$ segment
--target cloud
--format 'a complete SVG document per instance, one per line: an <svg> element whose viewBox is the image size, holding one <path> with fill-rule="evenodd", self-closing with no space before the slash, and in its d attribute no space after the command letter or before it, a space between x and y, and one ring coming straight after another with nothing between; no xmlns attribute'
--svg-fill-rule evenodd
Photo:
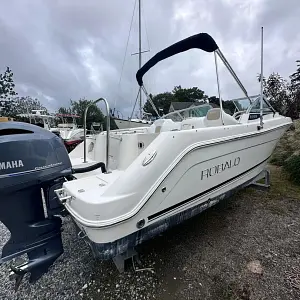
<svg viewBox="0 0 300 300"><path fill-rule="evenodd" d="M68 105L70 99L106 97L112 106L116 105L126 115L130 114L138 89L135 79L135 74L138 68L138 57L130 55L138 51L137 12L136 10L121 82L119 83L128 32L135 0L114 0L108 1L86 0L13 0L1 2L0 21L0 69L4 70L7 65L14 71L16 86L20 95L30 95L38 98L52 111L63 105ZM264 64L265 76L275 71L286 77L296 69L295 60L300 58L300 35L297 28L300 11L298 0L271 0L142 0L143 23L142 38L143 50L152 50L143 55L143 63L157 52L177 41L198 32L207 32L212 35L251 95L259 92L259 86L256 77L260 70L260 26L265 27ZM161 62L147 73L144 81L148 90L153 93L168 91L179 84L185 87L197 86L202 89L209 95L217 95L214 61L213 55L192 50ZM243 95L220 61L219 66L222 98L226 99Z"/></svg>

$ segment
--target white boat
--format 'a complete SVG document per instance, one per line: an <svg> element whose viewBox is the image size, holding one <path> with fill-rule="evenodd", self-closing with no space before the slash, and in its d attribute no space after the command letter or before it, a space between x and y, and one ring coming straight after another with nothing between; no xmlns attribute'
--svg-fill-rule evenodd
<svg viewBox="0 0 300 300"><path fill-rule="evenodd" d="M78 140L83 138L83 132L84 132L82 128L79 128L70 123L64 124L58 124L57 127L49 129L51 130L49 131L58 131L60 135L63 140Z"/></svg>
<svg viewBox="0 0 300 300"><path fill-rule="evenodd" d="M220 101L220 108L214 108L206 104L171 113L157 120L150 126L110 131L110 119L106 118L106 132L102 132L94 139L87 137L86 117L89 106L104 100L108 117L109 113L109 103L101 97L86 108L84 118L84 159L69 157L61 140L46 130L30 124L15 122L0 122L1 139L0 146L1 157L0 168L0 221L11 231L11 237L3 247L0 264L27 253L28 261L17 266L11 265L11 276L16 278L16 289L26 273L30 273L30 280L34 281L41 277L63 252L61 233L62 221L59 216L70 215L79 231L77 236L84 239L90 245L93 255L102 259L113 258L119 269L123 270L122 260L134 253L134 247L214 205L235 191L248 185L261 178L267 163L279 139L292 123L291 119L277 114L264 96L260 94L253 102L215 42L208 34L201 33L183 40L159 52L137 72L137 81L147 95L142 79L145 73L158 62L178 53L194 48L214 53L215 57L217 79L217 55L221 59L251 103L244 112L238 111L232 116L224 112ZM217 80L220 100L219 79Z"/></svg>
<svg viewBox="0 0 300 300"><path fill-rule="evenodd" d="M72 165L75 168L80 168L91 167L105 160L106 150L106 143L107 133L103 132L96 135L87 135L83 142L74 148L69 154ZM143 135L149 133L153 133L155 130L155 124L149 125L148 126L130 127L110 131L110 148L109 161L110 167L118 169L119 160L118 157L119 153L115 153L115 150L119 151L118 148L120 147L119 143L125 135L131 135L134 133L139 135ZM185 119L188 115L198 116L202 116L206 115L207 111L212 108L209 104L205 104L187 109L181 110L165 115L161 120L170 118L176 121ZM140 144L137 140L138 149L138 153L141 153L146 146L142 140ZM132 150L123 148L123 145L121 150L125 156L127 152ZM83 177L87 175L85 172L77 176Z"/></svg>
<svg viewBox="0 0 300 300"><path fill-rule="evenodd" d="M42 109L40 110L32 110L31 113L18 114L19 117L28 118L30 121L30 123L33 122L33 124L39 124L39 122L42 122L43 128L50 130L51 126L51 124L56 118L56 116L52 114L45 114L46 110Z"/></svg>
<svg viewBox="0 0 300 300"><path fill-rule="evenodd" d="M76 141L82 140L84 133L84 129L77 126L75 120L79 116L68 114L46 114L44 110L32 110L32 112L25 114L19 114L18 116L30 119L30 122L33 122L35 124L40 124L44 128L60 136L66 143ZM62 123L58 123L56 127L53 126L53 123L61 118ZM67 118L71 118L74 120L70 123L66 122Z"/></svg>
<svg viewBox="0 0 300 300"><path fill-rule="evenodd" d="M137 81L147 94L142 79L144 74L158 62L178 53L194 48L214 53L217 67L217 56L222 60L251 103L247 110L234 116L227 115L221 108L211 108L207 105L197 109L196 117L184 118L176 111L156 120L150 127L131 128L108 133L104 132L99 135L94 146L98 161L105 161L106 173L97 169L79 176L74 175L79 179L66 182L56 193L75 222L96 256L106 259L119 255L140 243L197 214L216 203L236 190L253 182L266 167L268 161L279 139L292 123L290 118L279 115L262 95L252 102L245 89L213 39L207 34L201 33L183 40L159 52L137 72ZM94 157L87 163L92 166Z"/></svg>
<svg viewBox="0 0 300 300"><path fill-rule="evenodd" d="M133 128L142 127L148 127L154 122L144 119L134 119L128 120L114 117L114 120L116 124L119 129Z"/></svg>
<svg viewBox="0 0 300 300"><path fill-rule="evenodd" d="M58 123L56 128L50 128L50 131L58 131L61 137L64 141L69 141L80 140L83 138L84 134L84 130L83 128L79 128L76 123L75 119L80 117L79 116L72 114L56 114L56 117L62 120L62 123ZM68 122L68 119L72 119L71 123Z"/></svg>

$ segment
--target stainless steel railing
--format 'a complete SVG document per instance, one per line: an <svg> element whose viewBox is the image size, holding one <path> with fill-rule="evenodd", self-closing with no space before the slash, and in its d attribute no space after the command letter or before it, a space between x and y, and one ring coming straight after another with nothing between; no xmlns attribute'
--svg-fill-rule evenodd
<svg viewBox="0 0 300 300"><path fill-rule="evenodd" d="M87 163L86 156L86 133L87 135L86 121L88 109L93 105L96 105L98 102L103 101L105 102L106 112L106 137L107 135L106 144L106 166L107 174L109 171L109 152L110 132L110 118L109 111L110 113L108 101L104 98L100 98L92 102L88 105L87 106L84 113L84 163Z"/></svg>

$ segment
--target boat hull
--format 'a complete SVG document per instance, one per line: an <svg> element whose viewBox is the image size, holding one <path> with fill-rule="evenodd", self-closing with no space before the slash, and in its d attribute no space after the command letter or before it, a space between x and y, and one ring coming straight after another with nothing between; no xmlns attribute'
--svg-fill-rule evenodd
<svg viewBox="0 0 300 300"><path fill-rule="evenodd" d="M86 236L84 238L86 242L90 247L95 258L106 260L113 258L144 242L153 238L175 226L180 224L189 219L201 213L207 209L226 199L238 191L254 183L264 168L267 162L263 162L261 165L257 166L255 171L250 174L252 178L243 183L240 183L233 188L217 196L210 198L203 202L187 209L161 219L142 229L134 232L120 239L107 243L95 243ZM77 223L75 223L79 234L81 230ZM259 173L253 177L252 176L257 173Z"/></svg>
<svg viewBox="0 0 300 300"><path fill-rule="evenodd" d="M125 120L121 119L117 119L115 118L114 120L116 124L119 129L135 128L142 127L148 127L152 124L150 122L146 122L140 121L141 122Z"/></svg>
<svg viewBox="0 0 300 300"><path fill-rule="evenodd" d="M175 149L176 154L181 153L180 157L170 158L171 165L167 160L171 155L171 150L164 149L164 156L156 158L150 165L153 171L148 170L145 176L136 176L137 172L131 173L130 166L126 171L126 177L115 179L111 187L117 194L122 182L128 182L124 189L124 197L120 197L120 202L112 203L110 198L101 201L101 196L92 200L85 198L93 203L84 202L84 207L77 198L66 206L83 235L87 240L96 256L105 259L115 256L140 243L197 214L228 196L233 192L250 184L264 169L278 141L290 124L281 120L276 126L269 127L264 131L257 130L242 134L229 135L225 137L212 139L193 144L188 139L185 143L192 144L188 149L176 142L175 132L170 138L162 137L166 148ZM76 214L80 208L82 213L90 213L99 219L86 222L83 215ZM109 224L97 221L105 216L114 221ZM76 184L77 189L81 188L80 182L69 183ZM108 183L107 191L109 188L109 177L105 177ZM137 190L139 186L139 193L130 192ZM155 141L159 145L159 136ZM180 147L184 147L183 151L179 152ZM141 166L140 175L144 171ZM96 191L88 195L94 195ZM137 163L134 167L140 166ZM126 208L126 214L123 213ZM175 140L174 144L170 143ZM190 132L190 140L192 136ZM139 157L142 161L143 157Z"/></svg>

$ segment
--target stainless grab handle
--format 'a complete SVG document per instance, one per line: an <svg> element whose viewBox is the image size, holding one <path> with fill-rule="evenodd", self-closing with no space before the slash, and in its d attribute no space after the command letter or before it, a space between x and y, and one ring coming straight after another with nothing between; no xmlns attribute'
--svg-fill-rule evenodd
<svg viewBox="0 0 300 300"><path fill-rule="evenodd" d="M106 145L106 168L107 172L105 173L109 173L109 152L110 132L110 123L109 106L108 101L104 98L100 98L92 102L88 105L87 106L84 113L84 163L86 163L87 162L86 157L86 134L87 130L86 127L86 123L87 113L90 106L95 105L99 102L102 101L106 102L105 103L106 109L106 114L107 118L106 123L106 132L107 136Z"/></svg>

